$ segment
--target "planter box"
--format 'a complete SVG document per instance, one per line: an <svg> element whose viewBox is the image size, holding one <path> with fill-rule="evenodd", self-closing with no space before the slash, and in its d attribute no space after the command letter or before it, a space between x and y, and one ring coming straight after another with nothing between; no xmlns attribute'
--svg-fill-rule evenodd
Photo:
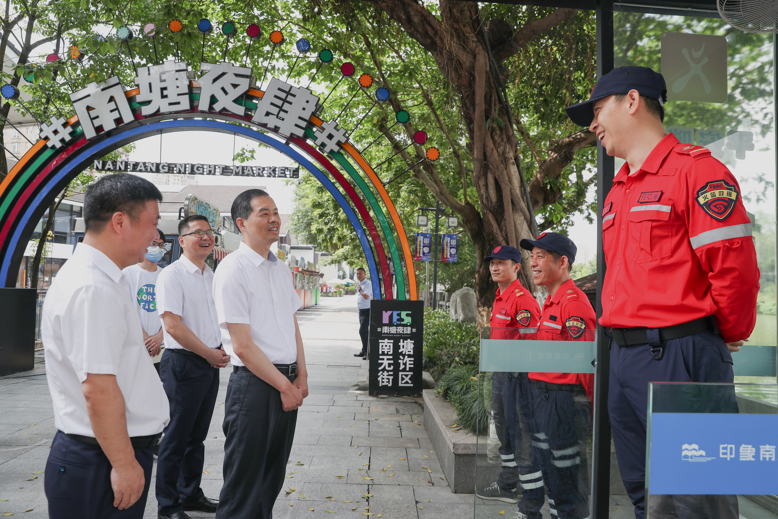
<svg viewBox="0 0 778 519"><path fill-rule="evenodd" d="M457 432L450 427L457 423L458 416L453 406L442 398L435 395L435 390L429 389L423 391L423 395L425 407L424 420L424 426L450 487L454 493L466 493L471 494L475 492L476 470L476 436L464 430Z"/></svg>

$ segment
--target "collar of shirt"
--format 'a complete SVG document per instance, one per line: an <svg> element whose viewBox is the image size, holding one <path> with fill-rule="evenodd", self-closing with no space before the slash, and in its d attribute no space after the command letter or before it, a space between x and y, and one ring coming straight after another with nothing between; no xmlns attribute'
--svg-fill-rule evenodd
<svg viewBox="0 0 778 519"><path fill-rule="evenodd" d="M679 142L673 133L669 133L656 145L644 162L641 168L631 176L634 178L642 172L656 174L667 156ZM630 176L629 166L626 161L614 178L613 182L624 182L628 176Z"/></svg>
<svg viewBox="0 0 778 519"><path fill-rule="evenodd" d="M508 286L504 293L508 296L516 290L524 291L525 289L521 284L518 278ZM498 286L495 298L495 300L502 300L502 292Z"/></svg>
<svg viewBox="0 0 778 519"><path fill-rule="evenodd" d="M544 308L548 306L560 304L562 298L567 292L569 290L575 287L574 281L571 278L558 288L553 297L544 304Z"/></svg>
<svg viewBox="0 0 778 519"><path fill-rule="evenodd" d="M277 262L277 258L272 251L269 251L267 260L245 243L246 242L241 241L239 245L239 249L257 268L261 265L266 261L273 263Z"/></svg>
<svg viewBox="0 0 778 519"><path fill-rule="evenodd" d="M84 243L79 243L72 255L83 258L93 263L116 283L120 281L123 275L122 271L109 257L99 250Z"/></svg>
<svg viewBox="0 0 778 519"><path fill-rule="evenodd" d="M182 263L182 264L189 273L195 273L204 274L206 269L211 268L205 263L203 270L202 270L184 255L182 254L179 259Z"/></svg>

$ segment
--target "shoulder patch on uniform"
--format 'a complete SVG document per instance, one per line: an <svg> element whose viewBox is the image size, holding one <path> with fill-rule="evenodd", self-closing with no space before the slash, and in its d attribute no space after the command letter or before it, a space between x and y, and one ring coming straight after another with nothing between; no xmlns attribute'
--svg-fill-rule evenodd
<svg viewBox="0 0 778 519"><path fill-rule="evenodd" d="M524 294L524 292L520 290L517 289L515 292L516 297L518 297Z"/></svg>
<svg viewBox="0 0 778 519"><path fill-rule="evenodd" d="M517 322L523 327L529 326L531 319L531 312L526 309L522 309L517 313L516 318Z"/></svg>
<svg viewBox="0 0 778 519"><path fill-rule="evenodd" d="M685 155L688 155L693 157L710 155L710 150L706 147L687 144L679 144L673 149L678 153Z"/></svg>
<svg viewBox="0 0 778 519"><path fill-rule="evenodd" d="M639 197L638 202L639 204L648 203L652 203L659 202L663 193L662 189L658 191L652 191L642 192Z"/></svg>
<svg viewBox="0 0 778 519"><path fill-rule="evenodd" d="M571 293L574 294L575 292L575 291L571 289L566 291L568 292L566 293L571 294Z"/></svg>
<svg viewBox="0 0 778 519"><path fill-rule="evenodd" d="M609 202L604 208L602 212L602 216L605 216L611 211L612 207L612 202Z"/></svg>
<svg viewBox="0 0 778 519"><path fill-rule="evenodd" d="M696 192L696 201L708 215L718 221L724 221L731 215L739 196L736 186L728 183L724 180L717 180L706 183Z"/></svg>
<svg viewBox="0 0 778 519"><path fill-rule="evenodd" d="M583 318L576 316L570 316L565 322L565 326L568 332L573 338L577 338L581 337L586 329L586 324Z"/></svg>

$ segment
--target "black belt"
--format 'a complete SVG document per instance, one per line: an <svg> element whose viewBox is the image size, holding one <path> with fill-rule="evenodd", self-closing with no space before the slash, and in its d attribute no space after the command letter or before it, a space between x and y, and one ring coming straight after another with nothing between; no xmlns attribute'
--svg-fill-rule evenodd
<svg viewBox="0 0 778 519"><path fill-rule="evenodd" d="M661 342L684 337L705 332L713 332L715 329L711 317L705 317L696 320L681 324L657 329L659 333L659 338ZM636 328L610 329L610 334L616 344L623 347L649 344L647 332L648 328L644 327L634 327ZM651 353L655 360L660 360L663 356L663 346L651 347Z"/></svg>
<svg viewBox="0 0 778 519"><path fill-rule="evenodd" d="M274 364L275 367L283 374L288 377L297 376L297 363L291 364ZM233 366L233 372L251 372L247 367L243 366Z"/></svg>
<svg viewBox="0 0 778 519"><path fill-rule="evenodd" d="M129 438L134 449L145 449L156 445L161 435L161 433L155 435L134 437ZM63 433L70 438L79 442L99 447L100 445L96 438L92 437L73 434Z"/></svg>
<svg viewBox="0 0 778 519"><path fill-rule="evenodd" d="M549 391L584 391L584 389L581 385L577 384L558 384L542 381L533 380L532 382L536 388Z"/></svg>

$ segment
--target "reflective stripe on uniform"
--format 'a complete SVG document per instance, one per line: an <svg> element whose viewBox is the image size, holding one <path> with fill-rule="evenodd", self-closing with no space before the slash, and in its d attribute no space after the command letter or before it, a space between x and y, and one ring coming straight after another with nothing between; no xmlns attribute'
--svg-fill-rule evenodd
<svg viewBox="0 0 778 519"><path fill-rule="evenodd" d="M615 217L615 213L613 213L603 217L603 222L607 221L614 218Z"/></svg>
<svg viewBox="0 0 778 519"><path fill-rule="evenodd" d="M500 319L509 320L512 318L504 316L498 315L493 316L496 317Z"/></svg>
<svg viewBox="0 0 778 519"><path fill-rule="evenodd" d="M522 489L527 490L531 490L545 486L544 485L544 481L545 480L541 479L539 481L528 483L521 482L521 485Z"/></svg>
<svg viewBox="0 0 778 519"><path fill-rule="evenodd" d="M545 325L546 325L556 329L562 329L562 326L557 324L555 324L547 321L542 324Z"/></svg>
<svg viewBox="0 0 778 519"><path fill-rule="evenodd" d="M580 464L580 457L577 457L573 459L561 460L552 460L552 464L559 468L564 468L569 467Z"/></svg>
<svg viewBox="0 0 778 519"><path fill-rule="evenodd" d="M519 479L523 481L527 481L534 480L540 477L542 477L542 471L538 471L533 473L523 475L519 475Z"/></svg>
<svg viewBox="0 0 778 519"><path fill-rule="evenodd" d="M549 449L550 447L549 443L532 441L532 446L543 449Z"/></svg>
<svg viewBox="0 0 778 519"><path fill-rule="evenodd" d="M575 454L579 452L580 452L580 447L576 445L567 449L559 450L551 450L552 454L556 457L560 457L562 456Z"/></svg>
<svg viewBox="0 0 778 519"><path fill-rule="evenodd" d="M517 463L514 461L512 462L503 462L502 465L504 467L510 468L517 467Z"/></svg>
<svg viewBox="0 0 778 519"><path fill-rule="evenodd" d="M500 456L502 460L512 460L514 459L514 455L512 454L504 454L506 455L501 454Z"/></svg>
<svg viewBox="0 0 778 519"><path fill-rule="evenodd" d="M522 334L536 333L537 332L537 328L525 328L523 329L519 329L519 333Z"/></svg>
<svg viewBox="0 0 778 519"><path fill-rule="evenodd" d="M670 212L671 208L671 205L651 204L653 205L644 205L632 207L629 212L647 211L654 210L664 212Z"/></svg>
<svg viewBox="0 0 778 519"><path fill-rule="evenodd" d="M731 226L719 228L704 232L690 239L693 250L694 249L719 241L730 239L752 236L752 228L751 224L740 224Z"/></svg>

